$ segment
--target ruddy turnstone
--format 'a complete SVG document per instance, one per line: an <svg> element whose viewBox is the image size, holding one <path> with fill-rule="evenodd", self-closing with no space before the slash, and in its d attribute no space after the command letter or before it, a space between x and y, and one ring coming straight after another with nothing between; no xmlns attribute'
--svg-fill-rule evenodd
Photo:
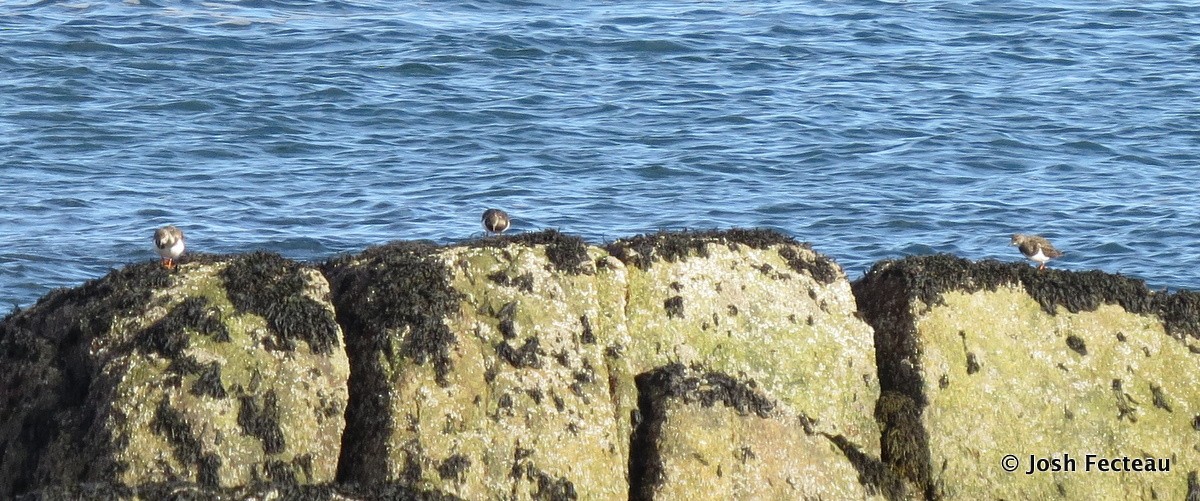
<svg viewBox="0 0 1200 501"><path fill-rule="evenodd" d="M494 233L498 234L507 230L510 226L510 220L508 215L504 211L497 209L487 209L482 216L482 223L485 230L489 233Z"/></svg>
<svg viewBox="0 0 1200 501"><path fill-rule="evenodd" d="M169 225L164 227L157 229L154 236L154 242L157 252L161 257L163 266L168 269L175 269L175 259L179 257L184 252L185 246L183 232L172 225Z"/></svg>
<svg viewBox="0 0 1200 501"><path fill-rule="evenodd" d="M1011 245L1017 246L1024 256L1028 259L1040 263L1039 270L1044 269L1046 264L1050 259L1061 257L1063 253L1054 248L1048 240L1040 236L1020 234L1012 234Z"/></svg>

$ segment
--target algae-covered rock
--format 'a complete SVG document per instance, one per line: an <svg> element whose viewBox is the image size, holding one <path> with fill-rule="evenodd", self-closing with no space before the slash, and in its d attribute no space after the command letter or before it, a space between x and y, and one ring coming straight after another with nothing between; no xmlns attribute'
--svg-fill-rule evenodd
<svg viewBox="0 0 1200 501"><path fill-rule="evenodd" d="M129 486L166 482L189 482L208 487L229 487L264 481L295 483L328 482L334 477L347 396L348 365L324 280L317 271L271 254L258 253L234 257L195 256L171 273L154 263L131 265L76 289L55 291L29 309L8 317L0 327L0 388L7 399L0 405L0 440L5 453L0 463L0 498L43 487L98 482Z"/></svg>
<svg viewBox="0 0 1200 501"><path fill-rule="evenodd" d="M671 233L641 236L615 242L607 248L629 266L627 315L631 342L624 352L636 375L676 362L685 365L700 364L712 370L756 382L762 389L811 421L810 426L818 432L843 436L869 454L878 455L878 431L871 413L878 394L871 327L858 318L849 283L837 264L790 237L766 230L732 230L723 232Z"/></svg>
<svg viewBox="0 0 1200 501"><path fill-rule="evenodd" d="M632 390L622 390L616 380L629 370L605 353L624 335L624 283L597 274L593 260L600 257L599 249L585 247L580 239L546 232L485 240L476 245L445 248L409 243L390 244L331 262L325 268L333 282L339 317L347 332L353 366L352 393L340 480L362 483L394 482L447 492L470 499L625 499L628 489L623 472L627 464Z"/></svg>
<svg viewBox="0 0 1200 501"><path fill-rule="evenodd" d="M865 499L876 495L898 500L905 494L901 482L887 472L877 458L868 458L844 439L815 432L810 421L771 398L753 384L720 373L673 364L637 376L642 420L634 437L635 447L644 451L631 465L632 499Z"/></svg>
<svg viewBox="0 0 1200 501"><path fill-rule="evenodd" d="M879 263L854 286L863 314L874 326L883 395L876 413L884 427L882 457L897 472L925 488L927 497L953 499L1003 498L1012 499L1185 499L1200 465L1196 444L1200 409L1200 357L1192 347L1196 334L1195 293L1151 293L1141 281L1097 272L1038 271L1024 264L986 261L976 263L950 256L928 256Z"/></svg>
<svg viewBox="0 0 1200 501"><path fill-rule="evenodd" d="M647 450L631 450L632 416L639 403L636 375L673 362L698 363L760 386L803 420L821 457L837 462L822 474L851 486L840 493L872 488L849 459L878 457L878 437L871 412L877 395L870 328L856 318L849 284L834 263L783 235L756 231L639 237L601 249L552 231L484 240L452 248L400 241L326 263L353 365L348 421L339 480L362 483L392 481L471 498L626 498L630 493L625 469ZM798 420L776 422L782 433L805 434ZM725 441L729 430L707 429L698 440Z"/></svg>

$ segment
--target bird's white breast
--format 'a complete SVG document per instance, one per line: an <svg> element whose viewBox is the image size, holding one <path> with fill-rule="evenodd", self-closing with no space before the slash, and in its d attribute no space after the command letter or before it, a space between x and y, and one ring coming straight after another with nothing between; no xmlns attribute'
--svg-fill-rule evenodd
<svg viewBox="0 0 1200 501"><path fill-rule="evenodd" d="M183 253L185 246L184 241L182 239L175 241L172 245L165 247L155 247L159 255L165 258L169 258L173 259L178 257Z"/></svg>

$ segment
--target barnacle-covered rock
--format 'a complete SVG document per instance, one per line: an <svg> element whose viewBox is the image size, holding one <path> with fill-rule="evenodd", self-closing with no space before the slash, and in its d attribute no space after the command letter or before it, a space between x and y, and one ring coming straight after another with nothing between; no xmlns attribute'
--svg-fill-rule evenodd
<svg viewBox="0 0 1200 501"><path fill-rule="evenodd" d="M881 262L853 285L861 312L874 328L882 394L875 412L883 430L881 459L932 498L1085 499L1182 499L1190 496L1188 474L1200 468L1200 454L1194 446L1200 412L1200 359L1197 354L1197 294L1152 292L1139 280L1098 272L1039 271L1022 263L976 262L941 254ZM1167 460L1170 472L1099 471L1099 459L1126 458ZM1151 466L1159 471L1165 463L1158 461ZM1047 469L1039 472L1038 458Z"/></svg>
<svg viewBox="0 0 1200 501"><path fill-rule="evenodd" d="M626 310L631 338L625 352L635 373L643 373L673 363L700 364L709 369L752 381L789 407L811 418L810 426L819 432L843 436L870 454L878 454L878 431L871 413L878 394L871 328L859 318L850 285L837 263L785 235L766 229L647 234L608 245L610 252L628 264L628 304Z"/></svg>
<svg viewBox="0 0 1200 501"><path fill-rule="evenodd" d="M849 285L835 263L775 231L734 231L646 236L614 243L605 250L553 231L489 238L449 248L401 241L330 261L323 268L331 281L353 368L340 480L359 483L395 482L472 498L625 499L639 488L628 483L627 469L655 447L651 442L631 440L641 400L637 376L673 363L699 364L756 384L801 419L771 421L782 432L805 438L805 449L835 463L822 471L821 478L837 479L831 490L793 489L788 493L877 492L877 476L863 476L854 465L878 456L878 437L871 412L877 395L870 329L856 317ZM758 482L787 483L771 473L797 473L764 452L770 466L755 469ZM708 429L696 440L726 441L729 429ZM761 491L726 490L713 496Z"/></svg>
<svg viewBox="0 0 1200 501"><path fill-rule="evenodd" d="M846 438L814 431L812 419L775 400L754 383L696 366L688 368L680 364L671 364L637 376L641 419L633 438L634 449L640 452L630 465L631 499L866 499L876 495L886 499L904 499L907 487L877 458L864 453Z"/></svg>
<svg viewBox="0 0 1200 501"><path fill-rule="evenodd" d="M324 268L332 280L339 317L346 329L353 367L348 424L340 480L363 484L393 482L451 493L469 499L575 499L625 499L628 489L622 473L627 464L632 390L615 382L629 371L605 353L624 335L622 282L597 274L592 263L601 251L584 246L578 238L547 232L483 240L474 245L440 248L408 241L385 245L329 262Z"/></svg>
<svg viewBox="0 0 1200 501"><path fill-rule="evenodd" d="M75 289L54 291L29 309L9 316L0 327L0 390L5 397L0 413L0 498L40 488L99 481L128 486L167 482L189 482L208 487L240 486L255 482L314 483L333 481L347 397L348 364L324 279L317 271L272 254L258 253L232 257L191 255L173 273L153 263L132 265Z"/></svg>

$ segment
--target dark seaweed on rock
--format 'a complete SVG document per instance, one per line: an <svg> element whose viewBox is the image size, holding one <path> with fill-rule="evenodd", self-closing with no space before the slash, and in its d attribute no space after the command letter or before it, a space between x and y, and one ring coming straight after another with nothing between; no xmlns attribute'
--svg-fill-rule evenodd
<svg viewBox="0 0 1200 501"><path fill-rule="evenodd" d="M0 319L0 326L6 323L12 318L19 314L22 310L19 305L14 304L12 310L2 319ZM4 331L0 331L1 334Z"/></svg>
<svg viewBox="0 0 1200 501"><path fill-rule="evenodd" d="M802 258L795 248L790 246L782 246L779 250L779 255L787 261L789 267L798 272L806 272L821 284L831 284L843 276L843 272L840 266L831 259L823 255L817 254L815 258L811 261ZM810 249L807 244L803 245Z"/></svg>
<svg viewBox="0 0 1200 501"><path fill-rule="evenodd" d="M674 296L664 301L664 310L668 318L682 318L685 316L684 309L684 302L682 296Z"/></svg>
<svg viewBox="0 0 1200 501"><path fill-rule="evenodd" d="M699 403L706 407L711 407L718 403L735 410L742 416L756 415L763 418L771 417L775 404L770 399L757 390L753 381L747 382L739 380L723 373L708 371L695 366L689 369L678 363L673 363L637 376L636 382L640 392L644 390L650 391L659 398L676 398L688 403Z"/></svg>
<svg viewBox="0 0 1200 501"><path fill-rule="evenodd" d="M1167 333L1176 338L1181 340L1189 336L1200 339L1200 293L1192 291L1180 291L1173 294L1159 296L1161 304L1159 314L1164 323Z"/></svg>
<svg viewBox="0 0 1200 501"><path fill-rule="evenodd" d="M531 493L530 499L541 501L564 501L578 499L578 494L572 482L565 478L551 476L538 468L528 459L534 452L530 450L519 447L514 451L513 464L509 477L517 481L522 478L534 482L537 486L537 491Z"/></svg>
<svg viewBox="0 0 1200 501"><path fill-rule="evenodd" d="M582 333L579 340L584 344L596 344L596 338L590 321L586 314L580 316L580 321L582 328Z"/></svg>
<svg viewBox="0 0 1200 501"><path fill-rule="evenodd" d="M842 435L821 434L829 440L840 449L850 463L858 473L860 482L867 490L869 494L878 494L890 501L896 501L914 498L906 495L906 489L904 483L894 469L880 459L863 452L858 445L852 443Z"/></svg>
<svg viewBox="0 0 1200 501"><path fill-rule="evenodd" d="M715 237L716 231L700 232L671 232L661 231L654 234L639 235L629 238L621 239L608 245L606 249L611 255L628 264L632 264L643 270L649 270L655 261L662 260L676 262L687 257L692 252L701 257L708 257L706 245Z"/></svg>
<svg viewBox="0 0 1200 501"><path fill-rule="evenodd" d="M263 470L270 481L281 485L296 484L297 482L293 466L283 461L277 460L269 460L263 466ZM255 480L261 481L260 478ZM256 477L258 476L256 471Z"/></svg>
<svg viewBox="0 0 1200 501"><path fill-rule="evenodd" d="M566 501L578 499L578 494L572 482L566 478L560 477L554 477L532 466L527 464L525 470L526 478L535 482L537 486L537 490L532 494L531 499L539 501Z"/></svg>
<svg viewBox="0 0 1200 501"><path fill-rule="evenodd" d="M756 415L763 418L771 416L776 404L756 389L753 382L743 382L723 373L707 371L697 365L689 369L676 362L635 376L635 382L638 393L638 408L634 417L635 429L631 435L629 465L629 499L653 499L655 488L664 481L661 454L658 448L662 432L662 427L667 418L666 403L670 400L678 400L688 403L698 403L706 408L719 404L735 410L741 416Z"/></svg>
<svg viewBox="0 0 1200 501"><path fill-rule="evenodd" d="M439 477L445 480L454 480L458 482L463 482L472 464L470 458L462 454L456 454L447 458L437 466Z"/></svg>
<svg viewBox="0 0 1200 501"><path fill-rule="evenodd" d="M261 406L258 398L254 396L240 396L240 405L237 421L244 434L258 438L261 442L265 453L270 454L278 454L286 450L286 442L279 421L279 410L278 399L274 391L269 391L263 396Z"/></svg>
<svg viewBox="0 0 1200 501"><path fill-rule="evenodd" d="M145 310L155 291L171 286L171 273L156 263L143 263L116 270L101 278L89 281L80 287L69 289L57 289L43 297L31 308L23 312L28 315L12 317L15 322L25 318L31 330L59 342L65 337L79 339L89 338L102 334L109 329L114 318L121 316L133 316ZM46 316L87 319L75 324L57 321Z"/></svg>
<svg viewBox="0 0 1200 501"><path fill-rule="evenodd" d="M77 430L80 423L95 419L97 410L87 405L95 389L93 385L104 362L90 349L96 339L107 336L122 336L125 332L110 332L115 318L138 316L150 306L155 292L171 285L173 275L155 261L127 266L72 289L58 289L44 296L35 306L11 314L0 325L0 378L0 395L4 395L4 405L0 407L0 439L4 453L0 457L0 498L12 497L52 480L50 475L85 475L83 471L55 472L47 470L65 466L66 459L48 454L47 448L60 439L63 430ZM90 442L79 452L103 457L105 444ZM92 463L86 463L89 468L108 468ZM117 343L131 340L115 339ZM75 437L80 443L84 437ZM79 469L84 463L75 463Z"/></svg>
<svg viewBox="0 0 1200 501"><path fill-rule="evenodd" d="M378 438L390 435L396 424L393 419L389 394L393 391L391 376L399 356L421 365L432 363L438 385L446 386L451 369L450 349L458 340L443 320L458 311L461 295L451 287L451 273L435 254L439 248L430 242L396 242L366 250L361 254L338 257L324 264L322 270L330 282L338 322L343 328L351 371L348 383L349 397L346 412L346 425L337 477L338 481L368 484L387 481L393 477L388 468L393 460L386 441ZM399 337L399 353L393 352L392 335Z"/></svg>
<svg viewBox="0 0 1200 501"><path fill-rule="evenodd" d="M545 352L539 347L539 340L535 337L531 337L526 339L523 345L519 348L515 348L506 341L498 344L496 348L497 355L515 368L541 368L543 364L541 357L545 356Z"/></svg>
<svg viewBox="0 0 1200 501"><path fill-rule="evenodd" d="M498 285L506 287L514 287L523 292L532 293L534 288L534 279L532 274L528 272L516 277L511 277L504 271L496 271L486 277Z"/></svg>
<svg viewBox="0 0 1200 501"><path fill-rule="evenodd" d="M219 309L210 303L208 299L203 297L189 297L176 306L168 316L174 316L179 328L188 328L207 336L218 342L227 342L231 340L227 327L222 321Z"/></svg>
<svg viewBox="0 0 1200 501"><path fill-rule="evenodd" d="M468 246L473 247L496 248L503 247L512 243L529 246L540 245L545 245L547 258L556 270L573 275L586 274L591 269L582 265L590 261L586 251L587 246L583 239L576 236L566 235L556 230L548 229L537 232L524 233L512 235L491 237L470 242Z"/></svg>
<svg viewBox="0 0 1200 501"><path fill-rule="evenodd" d="M347 336L356 336L356 343L365 343L362 347L373 352L388 350L390 332L408 332L402 343L399 355L409 358L420 364L433 363L440 383L444 383L450 369L450 348L457 340L443 320L458 311L461 294L451 287L451 272L433 255L438 248L426 242L397 242L366 250L361 256L340 258L327 263L323 269L333 285L334 303Z"/></svg>
<svg viewBox="0 0 1200 501"><path fill-rule="evenodd" d="M137 348L145 352L155 353L168 359L177 359L190 344L189 330L211 337L218 342L228 342L230 338L227 328L221 320L220 311L204 297L189 297L176 306L165 316L141 332L135 341Z"/></svg>
<svg viewBox="0 0 1200 501"><path fill-rule="evenodd" d="M709 230L670 232L664 231L621 239L608 245L606 249L610 254L628 264L647 270L657 261L678 262L693 254L702 257L708 257L707 244L712 243L727 245L733 248L743 245L756 249L765 249L779 245L780 254L794 271L811 275L815 279L826 284L837 280L841 275L840 267L826 256L816 254L815 261L804 260L795 250L796 246L812 251L811 244L799 242L792 237L770 229L735 229L725 230Z"/></svg>
<svg viewBox="0 0 1200 501"><path fill-rule="evenodd" d="M932 467L928 444L928 436L921 422L922 408L910 397L899 392L883 391L877 401L874 413L876 420L880 425L882 434L880 440L881 460L890 466L891 471L925 489L925 499L940 499L931 476Z"/></svg>
<svg viewBox="0 0 1200 501"><path fill-rule="evenodd" d="M206 396L212 398L221 399L227 397L227 392L221 380L221 365L214 361L198 369L199 376L193 383L190 389L190 393L197 396Z"/></svg>
<svg viewBox="0 0 1200 501"><path fill-rule="evenodd" d="M219 478L220 458L210 453L204 453L201 443L191 426L187 421L183 413L175 409L170 402L169 397L164 397L160 401L150 425L153 432L165 438L172 448L173 454L176 460L185 465L194 465L197 469L197 480L204 486L215 487Z"/></svg>
<svg viewBox="0 0 1200 501"><path fill-rule="evenodd" d="M296 341L304 340L314 353L329 354L338 344L337 324L333 315L320 304L302 294L308 285L304 266L274 253L257 252L235 257L221 274L230 300L239 312L256 314L264 318L275 335L277 347L287 351L294 351Z"/></svg>
<svg viewBox="0 0 1200 501"><path fill-rule="evenodd" d="M190 345L190 338L184 330L174 325L176 318L169 315L160 321L141 332L138 336L135 343L138 348L144 352L157 354L168 359L178 358Z"/></svg>

